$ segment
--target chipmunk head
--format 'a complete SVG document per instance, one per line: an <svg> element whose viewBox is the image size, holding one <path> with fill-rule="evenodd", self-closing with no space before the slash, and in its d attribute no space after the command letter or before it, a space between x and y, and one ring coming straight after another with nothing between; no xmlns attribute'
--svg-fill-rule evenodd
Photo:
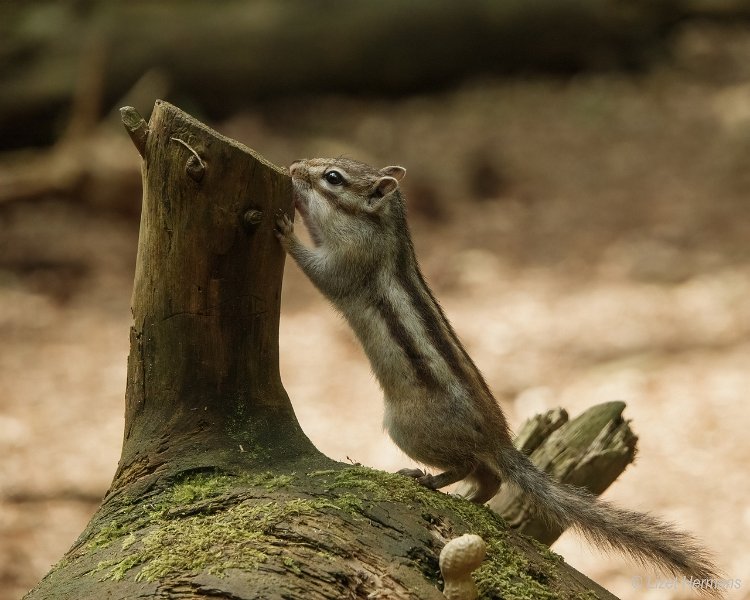
<svg viewBox="0 0 750 600"><path fill-rule="evenodd" d="M389 214L396 210L403 211L401 197L398 192L399 184L405 173L405 168L397 166L389 166L379 169L354 160L316 158L295 161L289 169L293 182L296 205L315 244L319 245L329 240L344 236L355 236L361 230L363 221L371 227L386 222ZM398 203L398 207L393 207L394 201Z"/></svg>

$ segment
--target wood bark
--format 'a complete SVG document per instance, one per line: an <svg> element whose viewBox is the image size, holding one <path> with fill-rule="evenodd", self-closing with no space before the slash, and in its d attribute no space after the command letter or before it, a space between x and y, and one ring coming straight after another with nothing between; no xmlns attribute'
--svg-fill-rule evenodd
<svg viewBox="0 0 750 600"><path fill-rule="evenodd" d="M124 482L169 464L173 469L190 448L200 447L208 466L215 464L215 453L222 453L222 462L242 465L255 446L267 447L278 461L301 453L318 454L300 429L280 380L278 368L278 327L284 255L272 231L278 211L293 215L290 181L287 174L236 142L223 138L167 103L157 103L147 136L143 126L128 120L128 129L143 155L144 196L132 307L134 317L128 371L125 434L122 457L112 491ZM170 433L168 441L161 440L165 429ZM168 415L168 426L162 421Z"/></svg>
<svg viewBox="0 0 750 600"><path fill-rule="evenodd" d="M469 532L481 535L489 547L486 560L474 575L482 598L614 598L611 594L569 567L544 546L514 532L488 508L421 487L411 479L334 462L317 451L300 428L278 372L278 319L284 255L273 235L274 216L280 210L293 214L288 175L243 145L219 135L172 105L158 101L147 126L130 108L122 117L143 160L143 205L132 306L134 322L131 330L122 457L109 491L80 538L26 599L218 598L245 599L442 598L438 554L447 539Z"/></svg>
<svg viewBox="0 0 750 600"><path fill-rule="evenodd" d="M637 438L623 418L624 402L616 401L600 404L592 407L570 422L564 409L556 409L528 420L521 429L514 442L519 449L528 454L535 465L563 483L584 487L597 496L606 490L635 458ZM549 546L562 534L563 529L546 521L533 513L529 504L518 490L505 487L487 504L518 531L531 536Z"/></svg>

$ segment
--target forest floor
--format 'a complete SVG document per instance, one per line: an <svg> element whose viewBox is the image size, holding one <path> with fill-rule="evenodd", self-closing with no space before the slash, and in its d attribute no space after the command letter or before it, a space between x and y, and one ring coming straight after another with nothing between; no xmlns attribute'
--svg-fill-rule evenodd
<svg viewBox="0 0 750 600"><path fill-rule="evenodd" d="M531 414L562 405L573 416L595 403L623 399L639 441L638 459L605 494L621 505L662 515L702 538L728 576L743 582L728 598L750 598L750 477L750 420L746 403L750 389L750 55L750 31L706 28L688 32L677 41L671 64L639 75L590 75L567 80L481 81L447 93L396 100L316 99L251 110L215 127L284 165L301 156L344 155L379 164L402 164L409 170L404 183L417 250L426 276L454 326L516 427ZM115 209L53 196L0 207L0 600L18 598L48 570L80 533L107 488L116 467L121 444L131 288L138 232L138 160L124 133L115 131L112 146L131 165L134 184ZM282 378L304 430L327 455L391 471L409 463L381 430L382 395L352 334L290 261L285 274L281 329ZM605 557L570 533L552 547L579 569L624 599L673 599L693 597L683 588L644 590L653 574L619 556Z"/></svg>

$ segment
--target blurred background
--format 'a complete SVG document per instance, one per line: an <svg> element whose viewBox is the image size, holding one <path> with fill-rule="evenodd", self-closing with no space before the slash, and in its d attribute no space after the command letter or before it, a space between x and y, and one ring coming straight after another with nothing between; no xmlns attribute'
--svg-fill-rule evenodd
<svg viewBox="0 0 750 600"><path fill-rule="evenodd" d="M442 0L200 2L163 0L118 2L84 1L0 2L0 600L18 598L42 576L82 531L114 475L122 437L130 297L135 262L141 191L138 155L121 126L116 109L129 103L148 118L155 99L163 97L283 166L303 156L347 155L376 165L403 164L411 224L424 272L458 332L516 427L536 412L562 405L573 415L598 402L622 399L639 439L639 457L605 495L624 506L658 513L702 537L728 576L743 582L728 598L750 598L749 408L750 370L750 2L737 0L470 0L459 4ZM306 434L329 456L391 470L409 465L381 430L381 393L351 332L289 260L285 275L281 329L282 377ZM685 589L644 590L637 581L651 572L620 557L605 557L568 533L553 547L575 566L625 600L693 598Z"/></svg>

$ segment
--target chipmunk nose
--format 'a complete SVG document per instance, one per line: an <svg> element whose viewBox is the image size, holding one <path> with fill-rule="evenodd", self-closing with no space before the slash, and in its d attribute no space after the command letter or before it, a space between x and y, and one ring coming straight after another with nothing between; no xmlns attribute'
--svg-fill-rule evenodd
<svg viewBox="0 0 750 600"><path fill-rule="evenodd" d="M303 159L296 159L289 167L289 172L292 177L295 175L295 171L298 171L301 167L301 163L305 160Z"/></svg>

